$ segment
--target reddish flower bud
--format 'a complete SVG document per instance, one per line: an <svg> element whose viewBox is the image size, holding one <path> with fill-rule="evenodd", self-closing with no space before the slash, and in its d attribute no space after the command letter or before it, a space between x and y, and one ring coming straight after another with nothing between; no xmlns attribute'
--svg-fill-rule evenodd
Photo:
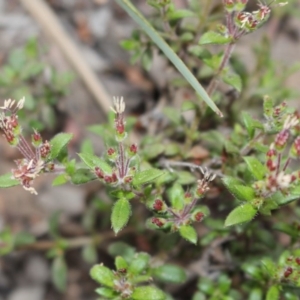
<svg viewBox="0 0 300 300"><path fill-rule="evenodd" d="M32 136L33 140L36 142L41 140L41 136L40 133L36 132L34 132L34 134Z"/></svg>
<svg viewBox="0 0 300 300"><path fill-rule="evenodd" d="M291 148L290 154L291 152L292 157L297 158L299 158L300 156L300 136L296 138Z"/></svg>
<svg viewBox="0 0 300 300"><path fill-rule="evenodd" d="M109 148L107 151L107 153L109 156L113 156L111 155L115 154L115 150L113 148Z"/></svg>
<svg viewBox="0 0 300 300"><path fill-rule="evenodd" d="M290 134L289 130L285 129L282 130L282 131L278 133L275 139L275 148L279 151L283 150L287 143L288 139L290 135Z"/></svg>
<svg viewBox="0 0 300 300"><path fill-rule="evenodd" d="M138 149L136 144L132 144L129 149L131 150L129 151L133 154L136 154Z"/></svg>
<svg viewBox="0 0 300 300"><path fill-rule="evenodd" d="M116 129L117 133L121 135L125 132L125 128L123 123L117 123L116 125Z"/></svg>
<svg viewBox="0 0 300 300"><path fill-rule="evenodd" d="M95 175L99 178L103 179L104 178L104 174L102 170L98 167L95 167Z"/></svg>
<svg viewBox="0 0 300 300"><path fill-rule="evenodd" d="M165 220L161 218L153 217L155 218L152 218L151 222L156 225L156 226L161 227L165 224Z"/></svg>
<svg viewBox="0 0 300 300"><path fill-rule="evenodd" d="M297 257L295 260L295 261L299 266L300 264L300 257Z"/></svg>
<svg viewBox="0 0 300 300"><path fill-rule="evenodd" d="M203 220L204 216L204 213L200 212L197 212L194 217L195 219L195 221L199 222Z"/></svg>
<svg viewBox="0 0 300 300"><path fill-rule="evenodd" d="M275 149L271 148L271 150L270 148L266 154L268 157L272 158L277 155L277 151Z"/></svg>
<svg viewBox="0 0 300 300"><path fill-rule="evenodd" d="M109 184L110 183L114 182L113 181L112 177L108 175L105 175L104 177L104 181Z"/></svg>
<svg viewBox="0 0 300 300"><path fill-rule="evenodd" d="M18 118L14 113L12 116L11 114L10 121L10 125L12 128L16 128L18 125Z"/></svg>
<svg viewBox="0 0 300 300"><path fill-rule="evenodd" d="M157 211L161 211L163 207L163 201L159 199L156 199L155 202L154 200L153 209Z"/></svg>
<svg viewBox="0 0 300 300"><path fill-rule="evenodd" d="M284 277L286 278L290 276L291 275L293 271L292 267L287 267L284 273Z"/></svg>
<svg viewBox="0 0 300 300"><path fill-rule="evenodd" d="M117 176L115 172L113 173L112 174L111 179L112 177L112 182L116 182L118 180L117 177Z"/></svg>
<svg viewBox="0 0 300 300"><path fill-rule="evenodd" d="M42 158L46 158L49 154L51 149L51 146L49 142L47 141L45 141L41 146L39 150L40 152L40 154Z"/></svg>
<svg viewBox="0 0 300 300"><path fill-rule="evenodd" d="M277 163L271 159L268 159L266 163L266 165L269 170L269 171L273 172L272 171L276 170L277 166Z"/></svg>
<svg viewBox="0 0 300 300"><path fill-rule="evenodd" d="M132 176L128 176L124 178L124 182L127 183L133 182L132 181L133 177Z"/></svg>

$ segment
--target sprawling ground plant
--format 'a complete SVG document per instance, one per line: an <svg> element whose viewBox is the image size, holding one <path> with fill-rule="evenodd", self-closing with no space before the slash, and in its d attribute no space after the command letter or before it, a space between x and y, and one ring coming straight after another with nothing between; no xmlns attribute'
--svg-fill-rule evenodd
<svg viewBox="0 0 300 300"><path fill-rule="evenodd" d="M223 111L224 118L220 118L205 107L196 95L184 100L180 110L168 106L163 111L168 121L156 136L145 135L138 144L128 142L135 121L125 114L126 103L122 96L113 98L108 124L94 125L88 129L104 138L108 148L100 155L96 155L90 147L83 147L77 158L69 157L68 146L73 134L59 133L48 141L35 129L29 142L17 117L26 100L5 100L1 108L0 127L7 142L19 150L21 158L16 161L16 168L0 177L0 187L6 188L20 184L28 193L39 194L33 185L36 178L47 173L55 174L54 185L70 182L77 185L95 181L100 182L112 202L108 210L103 202L95 199L85 215L83 223L92 237L85 241L83 255L93 266L89 275L101 286L96 290L101 299L163 300L168 299L244 299L298 299L300 284L299 216L300 212L296 205L300 197L300 171L297 162L300 156L300 113L281 98L257 97L260 112L250 113L244 110L239 115L220 86L224 83L239 92L243 101L243 85L247 85L246 73L238 72L237 64L231 56L238 40L261 27L270 16L271 8L286 4L281 2L271 6L259 2L257 10L248 12L245 0L223 0L222 10L225 16L225 25L212 22L209 18L209 1L200 9L197 1L190 1L190 9L180 10L169 0L152 0L147 2L155 9L154 20L160 20L153 26L126 0L117 0L138 22L144 24L151 41L141 32L135 32L132 38L122 42L123 47L133 51L133 60L140 58L144 66L148 68L155 43L178 69L183 58L189 68L198 71L193 74L181 70L186 81L172 83L179 88L194 80L193 86L214 111L221 115L215 105L210 105L213 99ZM153 257L121 242L110 244L107 250L114 259L114 268L97 263L97 248L105 237L97 235L96 215L99 210L109 215L113 235L119 235L129 230L133 233L142 233L154 249ZM67 250L82 243L59 235L55 215L51 221L51 237L54 241L49 247L48 256L53 258L53 282L59 290L65 289L67 268L65 257ZM0 236L3 246L0 250L3 255L34 243L33 237L21 238L6 228ZM178 285L186 283L193 286L183 295L170 290L168 284ZM188 120L182 116L185 111L193 111L193 120ZM289 236L285 245L277 241L280 234ZM172 264L164 257L176 258L182 266ZM219 44L220 50L205 48L207 44ZM190 149L209 149L201 156ZM199 82L206 84L206 92L199 89ZM192 266L197 259L201 262L198 269ZM169 44L161 44L162 36ZM213 256L214 249L219 249L218 255ZM164 31L157 40L158 31ZM183 267L186 261L190 266ZM112 238L108 232L106 238Z"/></svg>

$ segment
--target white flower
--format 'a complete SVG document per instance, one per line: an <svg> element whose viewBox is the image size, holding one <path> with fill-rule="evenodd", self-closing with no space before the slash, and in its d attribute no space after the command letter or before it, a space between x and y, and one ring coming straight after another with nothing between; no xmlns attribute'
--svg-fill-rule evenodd
<svg viewBox="0 0 300 300"><path fill-rule="evenodd" d="M288 188L291 182L292 178L290 174L284 174L284 172L280 172L277 176L276 179L276 181L279 187L283 189Z"/></svg>
<svg viewBox="0 0 300 300"><path fill-rule="evenodd" d="M121 98L118 97L113 97L113 101L114 107L110 107L113 112L117 114L122 114L124 112L125 108L125 103L122 96Z"/></svg>
<svg viewBox="0 0 300 300"><path fill-rule="evenodd" d="M4 104L0 109L7 110L11 110L14 105L16 101L15 100L7 99L8 100L4 100ZM24 107L25 97L23 97L23 98L19 100L16 106L16 110L19 110L23 108Z"/></svg>
<svg viewBox="0 0 300 300"><path fill-rule="evenodd" d="M17 104L17 106L18 110L22 109L24 107L25 97L21 98Z"/></svg>
<svg viewBox="0 0 300 300"><path fill-rule="evenodd" d="M4 106L0 107L0 109L7 110L5 109L9 109L14 105L15 101L16 100L7 99L9 100L4 100Z"/></svg>
<svg viewBox="0 0 300 300"><path fill-rule="evenodd" d="M284 122L283 128L285 129L289 129L295 126L299 123L299 121L297 117L293 115L288 115Z"/></svg>

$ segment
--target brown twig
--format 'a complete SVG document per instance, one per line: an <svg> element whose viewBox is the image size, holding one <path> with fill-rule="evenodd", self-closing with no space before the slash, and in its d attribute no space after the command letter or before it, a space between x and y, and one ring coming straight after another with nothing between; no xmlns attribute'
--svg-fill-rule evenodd
<svg viewBox="0 0 300 300"><path fill-rule="evenodd" d="M111 239L115 239L117 237L119 238L120 236L125 235L129 233L136 232L135 228L129 227L124 229L120 232L118 236L111 230L91 237L86 236L66 239L62 238L66 243L67 247L67 249L73 249L82 247L89 244L99 245ZM53 240L42 240L29 244L25 245L21 245L15 249L19 251L24 250L28 250L45 251L55 247L57 245L57 241Z"/></svg>

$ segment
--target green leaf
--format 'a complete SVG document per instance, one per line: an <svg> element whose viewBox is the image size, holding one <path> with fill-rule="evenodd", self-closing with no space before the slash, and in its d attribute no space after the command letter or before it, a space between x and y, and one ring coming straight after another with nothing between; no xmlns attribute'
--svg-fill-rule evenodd
<svg viewBox="0 0 300 300"><path fill-rule="evenodd" d="M59 133L51 139L49 143L50 143L51 147L51 151L49 159L52 160L58 157L61 152L65 146L69 143L73 136L73 134L67 133Z"/></svg>
<svg viewBox="0 0 300 300"><path fill-rule="evenodd" d="M241 92L242 88L242 82L241 78L238 74L234 73L229 73L228 75L227 71L225 75L222 74L222 78L225 83L233 87L239 92Z"/></svg>
<svg viewBox="0 0 300 300"><path fill-rule="evenodd" d="M166 56L174 65L177 69L189 83L196 91L212 110L216 112L219 116L223 116L221 112L212 100L196 78L189 69L177 55L169 45L167 44L153 27L129 0L114 0L119 4L143 29Z"/></svg>
<svg viewBox="0 0 300 300"><path fill-rule="evenodd" d="M151 168L153 169L148 169L137 173L135 174L132 182L133 184L133 186L137 187L147 183L151 183L152 182L164 174L164 171L157 169Z"/></svg>
<svg viewBox="0 0 300 300"><path fill-rule="evenodd" d="M193 110L197 110L197 106L196 105L193 101L186 100L182 103L181 110L183 112Z"/></svg>
<svg viewBox="0 0 300 300"><path fill-rule="evenodd" d="M117 242L110 244L108 248L108 252L111 256L115 256L114 257L119 255L121 256L128 262L132 261L133 258L135 253L135 249L129 245L123 242Z"/></svg>
<svg viewBox="0 0 300 300"><path fill-rule="evenodd" d="M66 183L67 181L67 179L66 174L61 174L57 176L52 182L52 186L58 186Z"/></svg>
<svg viewBox="0 0 300 300"><path fill-rule="evenodd" d="M193 12L189 10L185 9L177 9L179 10L169 11L168 10L167 17L170 21L174 21L180 19L188 17L192 17L197 15Z"/></svg>
<svg viewBox="0 0 300 300"><path fill-rule="evenodd" d="M235 179L231 177L226 176L222 178L222 180L223 182L228 189L234 196L236 198L239 200L244 201L250 201L254 199L255 197L255 190L251 187L240 184L241 183L237 184L237 182Z"/></svg>
<svg viewBox="0 0 300 300"><path fill-rule="evenodd" d="M132 294L131 297L134 300L146 300L144 299L151 300L165 300L166 298L165 294L162 291L155 287L151 286L141 286L134 289Z"/></svg>
<svg viewBox="0 0 300 300"><path fill-rule="evenodd" d="M99 287L101 288L98 288L94 291L99 295L105 297L105 299L116 299L117 295L117 293L113 290L109 288L103 287ZM103 299L102 297L101 299Z"/></svg>
<svg viewBox="0 0 300 300"><path fill-rule="evenodd" d="M178 144L177 143L173 143L169 142L165 147L165 152L163 153L167 156L173 156L179 153L180 149Z"/></svg>
<svg viewBox="0 0 300 300"><path fill-rule="evenodd" d="M280 298L280 289L278 285L273 285L268 289L265 300L279 300Z"/></svg>
<svg viewBox="0 0 300 300"><path fill-rule="evenodd" d="M261 289L259 288L252 288L249 296L248 300L263 300L263 293Z"/></svg>
<svg viewBox="0 0 300 300"><path fill-rule="evenodd" d="M257 158L250 156L242 158L245 160L245 161L247 165L250 172L253 176L255 178L258 180L262 180L265 176L267 173L267 169Z"/></svg>
<svg viewBox="0 0 300 300"><path fill-rule="evenodd" d="M93 154L94 152L92 141L89 139L85 139L82 143L80 147L80 151L84 153L86 153Z"/></svg>
<svg viewBox="0 0 300 300"><path fill-rule="evenodd" d="M147 160L151 160L151 159L155 158L163 153L165 149L165 147L163 144L159 143L154 143L152 144L146 144L142 152L142 156Z"/></svg>
<svg viewBox="0 0 300 300"><path fill-rule="evenodd" d="M128 265L128 264L124 258L120 256L117 256L115 259L115 265L117 270L126 269L127 271Z"/></svg>
<svg viewBox="0 0 300 300"><path fill-rule="evenodd" d="M137 275L147 268L150 258L150 256L146 253L139 253L137 254L136 254L130 265L128 269L128 272L131 274Z"/></svg>
<svg viewBox="0 0 300 300"><path fill-rule="evenodd" d="M249 203L247 203L238 207L237 207L232 211L230 213L227 217L225 221L225 227L230 226L238 224L245 222L247 222L253 219L257 212L257 210Z"/></svg>
<svg viewBox="0 0 300 300"><path fill-rule="evenodd" d="M82 168L81 169L77 169L71 177L71 182L76 185L83 184L94 180L97 178L95 174L92 173L90 169L86 169Z"/></svg>
<svg viewBox="0 0 300 300"><path fill-rule="evenodd" d="M82 256L84 260L88 263L93 264L97 262L97 250L94 244L88 244L82 248Z"/></svg>
<svg viewBox="0 0 300 300"><path fill-rule="evenodd" d="M181 283L185 282L187 277L185 271L180 267L174 265L166 264L159 267L153 269L153 274L154 278L163 282L180 284Z"/></svg>
<svg viewBox="0 0 300 300"><path fill-rule="evenodd" d="M257 120L253 119L250 115L250 114L246 112L242 112L242 117L246 128L249 136L252 139L254 136L255 130L256 128L263 129L263 124Z"/></svg>
<svg viewBox="0 0 300 300"><path fill-rule="evenodd" d="M111 174L112 173L112 169L110 165L102 159L94 155L87 153L79 153L78 155L85 164L92 169L96 168L94 167L99 167L103 172L107 174Z"/></svg>
<svg viewBox="0 0 300 300"><path fill-rule="evenodd" d="M181 236L182 237L188 241L194 244L198 243L197 242L197 234L195 229L191 226L187 225L184 225L179 228L179 232Z"/></svg>
<svg viewBox="0 0 300 300"><path fill-rule="evenodd" d="M115 277L112 271L108 268L102 265L96 265L91 269L90 274L91 278L100 284L107 287L113 288L114 284Z"/></svg>
<svg viewBox="0 0 300 300"><path fill-rule="evenodd" d="M130 51L128 50L133 50L138 48L140 45L140 44L137 40L133 39L125 39L120 42L120 46L124 49Z"/></svg>
<svg viewBox="0 0 300 300"><path fill-rule="evenodd" d="M112 227L115 233L117 234L127 223L129 219L131 212L131 207L129 201L125 198L121 199L119 199L115 204L112 211L111 219Z"/></svg>
<svg viewBox="0 0 300 300"><path fill-rule="evenodd" d="M163 112L167 117L170 121L171 121L176 125L180 125L181 121L182 120L180 111L177 111L179 110L172 107L165 107L164 109L163 107Z"/></svg>
<svg viewBox="0 0 300 300"><path fill-rule="evenodd" d="M141 57L141 63L143 67L146 71L149 71L151 69L153 57L151 49L146 49L143 53Z"/></svg>
<svg viewBox="0 0 300 300"><path fill-rule="evenodd" d="M0 176L0 188L6 188L18 185L21 183L17 180L12 178L12 174L11 172Z"/></svg>
<svg viewBox="0 0 300 300"><path fill-rule="evenodd" d="M63 256L57 256L59 257L54 258L51 269L51 274L52 280L55 286L58 290L62 292L65 291L67 283L67 266L66 264Z"/></svg>
<svg viewBox="0 0 300 300"><path fill-rule="evenodd" d="M227 44L232 41L230 37L226 37L219 33L213 31L209 31L205 33L200 37L199 44L203 45L206 44Z"/></svg>
<svg viewBox="0 0 300 300"><path fill-rule="evenodd" d="M0 251L0 256L3 256L9 254L12 250L13 252L14 242L14 238L12 233L10 229L9 228L5 228L4 230L0 232L0 240L1 244Z"/></svg>
<svg viewBox="0 0 300 300"><path fill-rule="evenodd" d="M193 184L196 180L196 177L189 171L176 171L177 180L176 181L178 184L185 185Z"/></svg>
<svg viewBox="0 0 300 300"><path fill-rule="evenodd" d="M167 194L170 201L173 209L178 210L179 210L183 209L184 205L184 191L181 185L176 183L169 189L168 188Z"/></svg>

